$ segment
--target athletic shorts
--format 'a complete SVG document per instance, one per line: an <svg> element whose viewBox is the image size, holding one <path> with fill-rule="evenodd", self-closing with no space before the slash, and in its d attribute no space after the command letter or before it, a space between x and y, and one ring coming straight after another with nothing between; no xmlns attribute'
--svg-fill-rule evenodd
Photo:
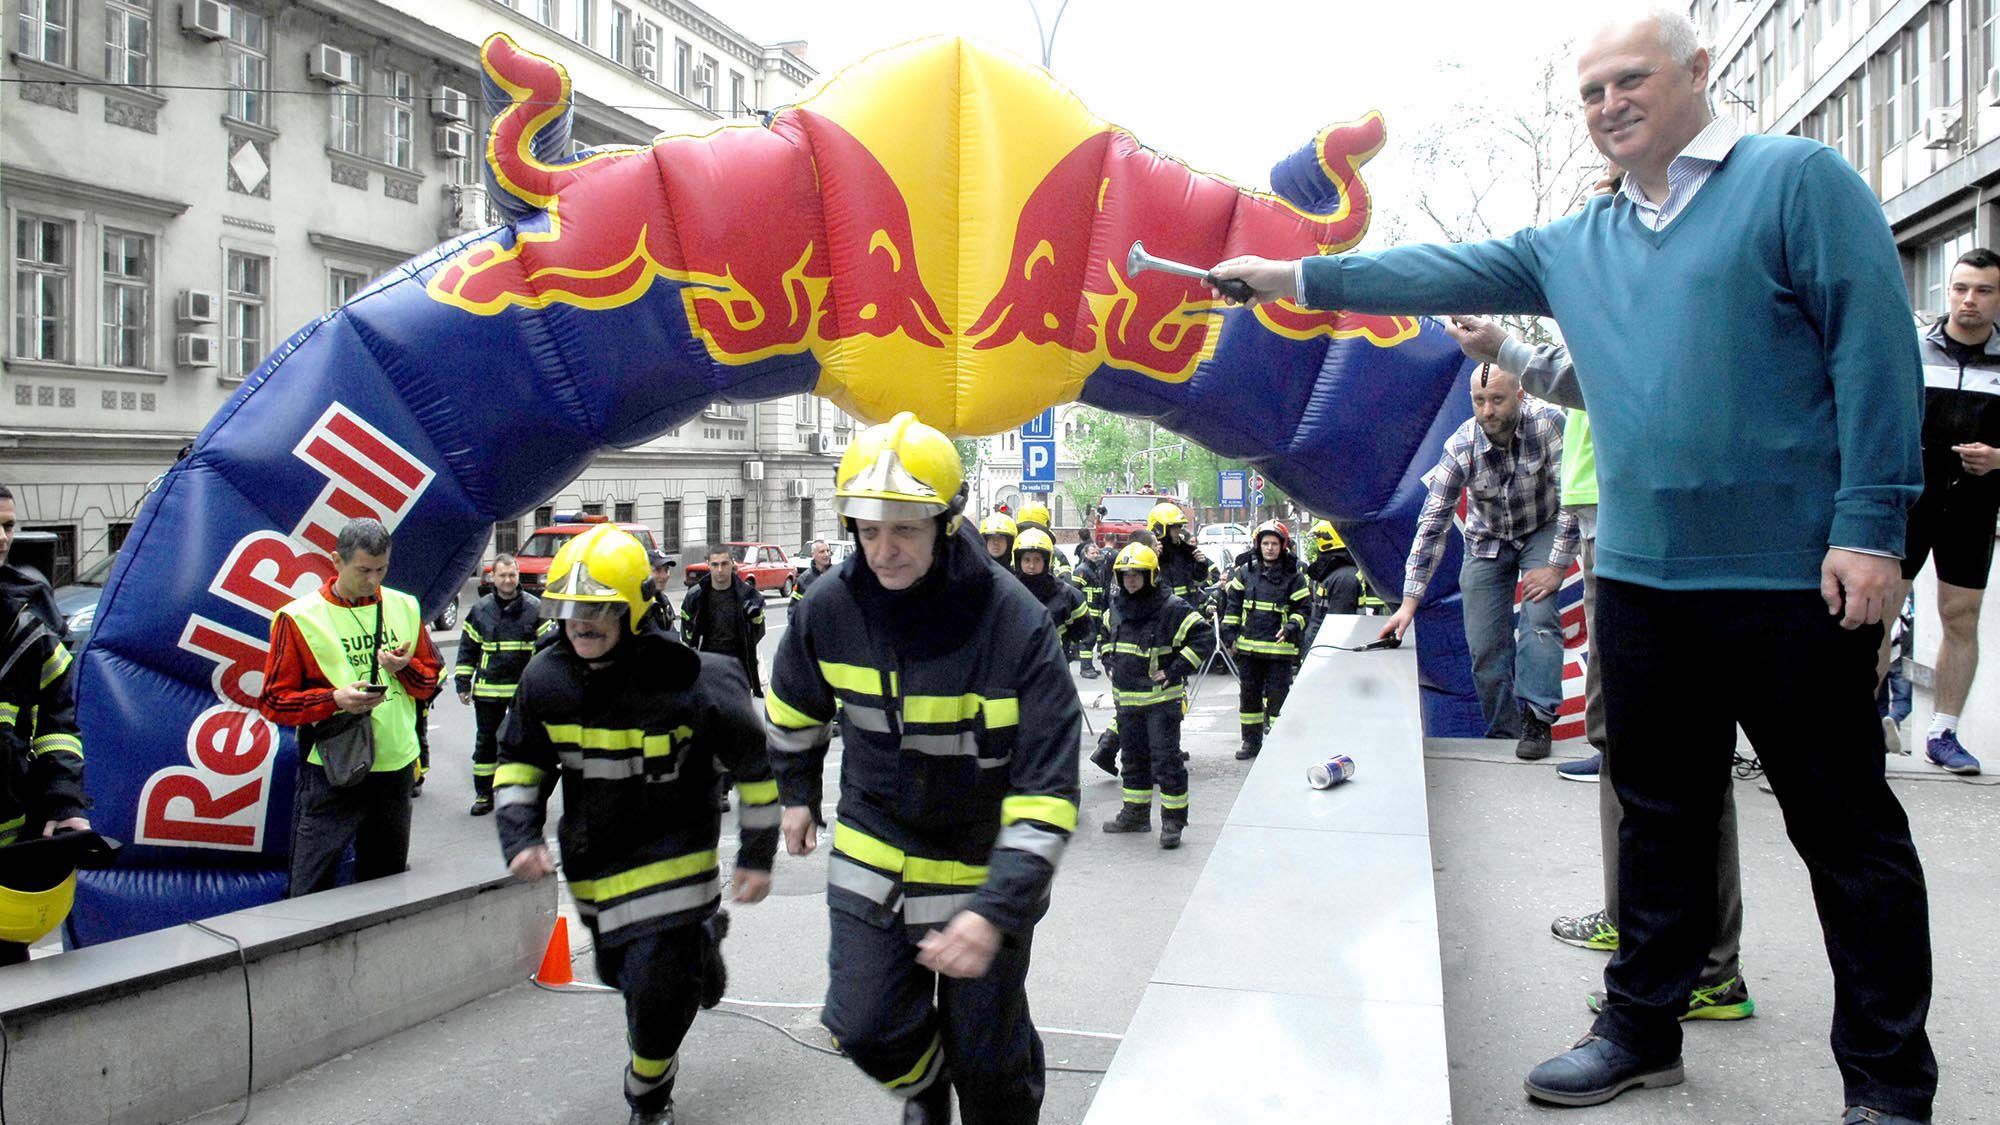
<svg viewBox="0 0 2000 1125"><path fill-rule="evenodd" d="M1986 589L1995 546L1996 519L2000 519L2000 491L1993 483L1955 475L1927 486L1908 516L1902 572L1905 580L1914 579L1928 557L1934 557L1938 581L1965 589Z"/></svg>

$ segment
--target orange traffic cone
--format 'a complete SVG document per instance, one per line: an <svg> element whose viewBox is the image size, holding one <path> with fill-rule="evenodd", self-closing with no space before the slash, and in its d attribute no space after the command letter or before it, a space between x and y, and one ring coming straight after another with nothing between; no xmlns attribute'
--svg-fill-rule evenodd
<svg viewBox="0 0 2000 1125"><path fill-rule="evenodd" d="M548 988L558 988L571 985L574 979L572 970L567 918L559 914L539 970L535 978L536 983Z"/></svg>

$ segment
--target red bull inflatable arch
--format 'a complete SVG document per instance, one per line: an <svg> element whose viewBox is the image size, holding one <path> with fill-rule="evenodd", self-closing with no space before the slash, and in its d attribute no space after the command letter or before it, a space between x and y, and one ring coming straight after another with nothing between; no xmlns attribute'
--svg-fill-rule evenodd
<svg viewBox="0 0 2000 1125"><path fill-rule="evenodd" d="M1193 280L1124 270L1134 239L1163 257L1208 264L1242 252L1287 257L1352 248L1367 230L1371 204L1360 169L1386 140L1379 114L1328 128L1273 170L1274 195L1247 191L1153 152L1090 113L1043 69L951 39L923 41L876 54L763 124L568 155L569 85L565 70L498 35L485 44L488 181L511 221L420 255L279 347L227 403L146 503L111 575L82 669L80 705L98 826L131 842L120 870L85 874L67 937L85 945L271 900L283 894L295 765L293 736L256 712L270 620L280 606L331 576L334 534L350 517L376 516L396 533L390 580L436 613L478 563L495 520L519 516L575 478L600 451L645 442L720 400L742 403L812 391L873 422L904 408L954 434L992 434L1072 399L1157 422L1223 455L1248 461L1316 512L1329 514L1379 587L1397 586L1428 470L1448 433L1468 415L1461 353L1434 323L1295 308L1223 309ZM1454 590L1421 615L1426 724L1432 734L1479 734Z"/></svg>

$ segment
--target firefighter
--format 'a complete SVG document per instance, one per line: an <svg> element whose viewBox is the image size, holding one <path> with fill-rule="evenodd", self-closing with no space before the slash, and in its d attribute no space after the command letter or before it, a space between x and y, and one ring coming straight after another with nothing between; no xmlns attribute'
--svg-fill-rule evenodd
<svg viewBox="0 0 2000 1125"><path fill-rule="evenodd" d="M1234 654L1239 677L1242 744L1235 756L1237 760L1254 759L1261 750L1265 733L1275 721L1288 694L1310 606L1308 582L1293 553L1288 528L1276 519L1260 524L1253 536L1253 549L1239 557L1232 577L1224 587L1220 625L1221 643Z"/></svg>
<svg viewBox="0 0 2000 1125"><path fill-rule="evenodd" d="M493 591L474 604L465 616L454 672L456 691L461 703L473 705L476 725L472 772L475 795L469 814L476 817L493 812L492 779L496 764L498 734L515 693L520 674L535 651L537 637L548 629L539 614L539 599L521 590L518 563L512 553L497 554L491 568Z"/></svg>
<svg viewBox="0 0 2000 1125"><path fill-rule="evenodd" d="M1023 506L1016 520L1017 536L1031 529L1037 529L1047 535L1052 546L1055 540L1049 508L1038 502L1033 502ZM1069 561L1059 553L1051 551L1051 569L1056 575L1066 581L1070 581L1073 569Z"/></svg>
<svg viewBox="0 0 2000 1125"><path fill-rule="evenodd" d="M1031 528L1021 533L1015 544L1015 575L1033 596L1046 608L1057 625L1059 637L1066 649L1079 643L1089 626L1089 614L1084 594L1078 586L1054 573L1051 562L1056 553L1049 535L1039 528Z"/></svg>
<svg viewBox="0 0 2000 1125"><path fill-rule="evenodd" d="M1103 823L1103 831L1111 833L1151 832L1151 797L1157 784L1161 807L1161 848L1178 848L1189 813L1188 775L1180 744L1186 681L1212 652L1214 635L1211 625L1181 598L1165 588L1156 551L1140 544L1127 544L1112 565L1117 582L1106 617L1105 640L1100 649L1111 681L1117 710L1118 751L1122 753L1123 804L1115 819Z"/></svg>
<svg viewBox="0 0 2000 1125"><path fill-rule="evenodd" d="M533 882L555 871L543 837L547 801L559 780L565 809L559 831L563 870L582 920L593 935L599 977L624 993L630 1058L623 1079L632 1125L671 1125L678 1050L699 1006L713 1007L726 985L719 943L727 931L717 858L720 821L708 795L718 768L737 778L740 839L733 880L733 901L748 905L766 897L778 835L777 785L770 775L762 731L740 661L728 656L698 653L647 624L652 604L646 549L628 533L606 523L574 538L553 559L539 610L563 631L527 665L503 736L495 782L496 821L504 858L515 876Z"/></svg>
<svg viewBox="0 0 2000 1125"><path fill-rule="evenodd" d="M980 523L979 533L984 542L987 555L1004 569L1011 569L1013 546L1019 530L1013 518L1004 512L993 512Z"/></svg>
<svg viewBox="0 0 2000 1125"><path fill-rule="evenodd" d="M1163 500L1152 508L1148 517L1148 529L1157 541L1158 582L1167 592L1179 597L1195 610L1213 617L1210 589L1219 579L1218 569L1194 543L1185 513L1175 504Z"/></svg>
<svg viewBox="0 0 2000 1125"><path fill-rule="evenodd" d="M950 1122L951 1088L956 1086L966 1125L1035 1123L1044 1091L1043 1050L1030 1018L1024 985L1035 924L1047 909L1054 871L1076 823L1081 710L1047 610L988 557L962 518L963 470L950 439L907 412L859 434L837 468L836 509L861 548L796 608L775 660L766 706L771 755L783 795L785 844L792 855L808 854L818 842L807 807L813 747L838 714L844 750L827 894L831 920L830 977L822 1021L860 1068L902 1101L905 1123Z"/></svg>
<svg viewBox="0 0 2000 1125"><path fill-rule="evenodd" d="M1089 620L1089 626L1079 653L1079 673L1085 679L1098 679L1099 673L1095 663L1097 653L1101 619L1106 605L1110 558L1101 546L1093 542L1086 545L1074 573L1081 583L1085 594Z"/></svg>
<svg viewBox="0 0 2000 1125"><path fill-rule="evenodd" d="M815 539L810 546L810 562L800 572L793 584L791 600L794 604L803 601L810 586L832 569L830 545L823 539Z"/></svg>

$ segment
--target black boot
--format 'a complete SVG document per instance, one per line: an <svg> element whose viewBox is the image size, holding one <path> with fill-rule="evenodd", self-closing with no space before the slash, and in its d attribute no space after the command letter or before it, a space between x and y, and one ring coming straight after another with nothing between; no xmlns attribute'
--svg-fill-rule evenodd
<svg viewBox="0 0 2000 1125"><path fill-rule="evenodd" d="M494 802L490 793L477 794L470 808L470 815L474 817L486 816L494 811Z"/></svg>
<svg viewBox="0 0 2000 1125"><path fill-rule="evenodd" d="M1186 823L1184 811L1178 815L1163 810L1159 846L1164 850L1175 850L1181 845L1183 832Z"/></svg>
<svg viewBox="0 0 2000 1125"><path fill-rule="evenodd" d="M1552 736L1550 724L1539 717L1531 708L1523 707L1521 711L1521 734L1515 751L1517 758L1524 760L1537 760L1545 758L1550 754L1552 746Z"/></svg>
<svg viewBox="0 0 2000 1125"><path fill-rule="evenodd" d="M1079 670L1079 675L1085 679L1096 679L1101 675L1095 665L1089 660L1080 661Z"/></svg>
<svg viewBox="0 0 2000 1125"><path fill-rule="evenodd" d="M673 1104L669 1101L662 1109L651 1111L633 1110L627 1125L674 1125L675 1119Z"/></svg>
<svg viewBox="0 0 2000 1125"><path fill-rule="evenodd" d="M906 1101L902 1119L903 1125L949 1125L952 1119L951 1106L951 1088L946 1075L940 1072L929 1087L919 1094Z"/></svg>
<svg viewBox="0 0 2000 1125"><path fill-rule="evenodd" d="M1116 818L1103 824L1102 831L1109 833L1150 833L1152 829L1150 811L1150 804L1128 803L1123 804Z"/></svg>
<svg viewBox="0 0 2000 1125"><path fill-rule="evenodd" d="M705 1009L714 1008L724 997L727 986L727 969L720 950L721 941L727 936L730 926L730 916L726 910L719 910L702 924L704 939L701 970L702 976L701 1007Z"/></svg>

